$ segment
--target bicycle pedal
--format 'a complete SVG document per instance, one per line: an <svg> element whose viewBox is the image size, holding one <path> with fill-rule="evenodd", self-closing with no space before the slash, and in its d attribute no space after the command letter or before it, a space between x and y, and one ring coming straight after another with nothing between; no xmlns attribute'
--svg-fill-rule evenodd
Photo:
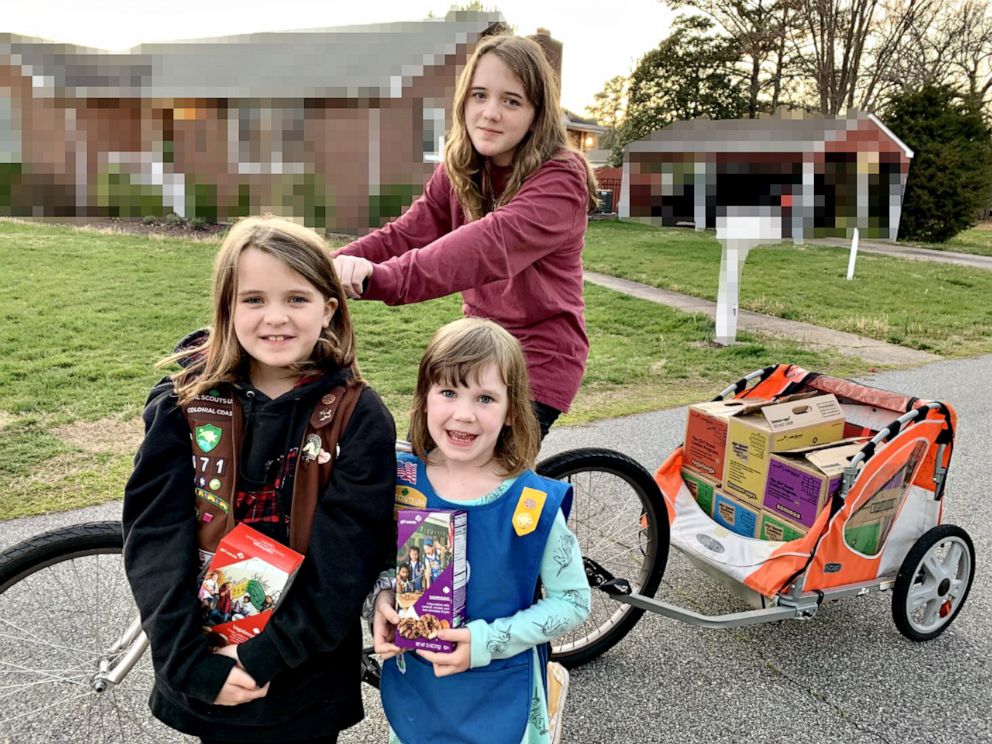
<svg viewBox="0 0 992 744"><path fill-rule="evenodd" d="M599 587L608 582L614 580L614 576L607 570L591 558L583 556L583 565L588 584L594 588Z"/></svg>
<svg viewBox="0 0 992 744"><path fill-rule="evenodd" d="M621 578L614 578L600 585L598 588L610 595L614 596L629 595L633 592L628 580Z"/></svg>

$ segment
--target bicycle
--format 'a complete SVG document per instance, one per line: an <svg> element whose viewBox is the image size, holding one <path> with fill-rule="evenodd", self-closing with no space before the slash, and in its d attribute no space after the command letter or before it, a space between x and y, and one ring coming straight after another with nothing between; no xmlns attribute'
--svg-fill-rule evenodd
<svg viewBox="0 0 992 744"><path fill-rule="evenodd" d="M75 744L89 740L103 744L191 740L155 721L146 705L153 678L150 657L122 565L122 535L119 521L82 523L54 530L23 541L0 554L0 744L67 741ZM562 452L541 462L536 470L544 476L571 482L575 493L569 524L579 540L590 585L599 586L613 576L629 577L630 589L641 596L653 596L661 580L669 545L668 519L660 519L664 503L652 476L630 457L608 449L585 448ZM591 615L585 624L554 643L552 657L571 668L587 662L609 650L627 634L644 610L614 601L602 592L593 592ZM366 648L362 672L366 682L376 685L379 667Z"/></svg>

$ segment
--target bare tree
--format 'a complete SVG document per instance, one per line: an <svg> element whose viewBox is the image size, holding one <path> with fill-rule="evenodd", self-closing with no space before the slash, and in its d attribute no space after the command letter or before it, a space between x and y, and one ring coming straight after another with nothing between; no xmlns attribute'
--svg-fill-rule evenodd
<svg viewBox="0 0 992 744"><path fill-rule="evenodd" d="M964 85L964 96L978 109L986 107L992 84L992 14L988 0L967 0L958 7L956 15L957 43L953 46L952 59L952 66L963 79Z"/></svg>
<svg viewBox="0 0 992 744"><path fill-rule="evenodd" d="M844 108L872 109L879 99L879 92L883 82L892 78L891 70L895 56L911 29L924 27L933 20L938 10L938 0L799 0L797 10L805 35L797 50L818 99L819 109L824 115L836 115Z"/></svg>

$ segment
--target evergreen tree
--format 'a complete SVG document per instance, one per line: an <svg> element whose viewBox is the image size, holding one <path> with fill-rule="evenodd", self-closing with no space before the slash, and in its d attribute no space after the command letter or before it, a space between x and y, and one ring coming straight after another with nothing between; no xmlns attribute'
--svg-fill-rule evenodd
<svg viewBox="0 0 992 744"><path fill-rule="evenodd" d="M906 188L899 231L899 238L932 242L945 242L962 230L974 224L987 209L992 191L992 141L989 129L977 108L955 98L954 92L946 86L926 86L918 91L892 98L886 124L914 153Z"/></svg>

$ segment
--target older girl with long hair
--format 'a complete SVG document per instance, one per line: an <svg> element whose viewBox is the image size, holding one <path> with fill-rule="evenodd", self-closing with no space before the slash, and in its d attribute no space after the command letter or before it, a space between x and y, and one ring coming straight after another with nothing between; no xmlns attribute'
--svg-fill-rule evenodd
<svg viewBox="0 0 992 744"><path fill-rule="evenodd" d="M530 396L543 436L562 411L567 411L579 387L589 349L585 328L581 256L588 211L595 203L595 179L583 156L569 147L562 119L557 80L540 47L528 38L497 36L481 40L458 80L453 109L453 122L445 149L444 163L436 169L423 194L399 219L337 251L334 262L348 295L393 304L415 303L462 291L465 316L493 319L519 340L526 357L530 378Z"/></svg>

